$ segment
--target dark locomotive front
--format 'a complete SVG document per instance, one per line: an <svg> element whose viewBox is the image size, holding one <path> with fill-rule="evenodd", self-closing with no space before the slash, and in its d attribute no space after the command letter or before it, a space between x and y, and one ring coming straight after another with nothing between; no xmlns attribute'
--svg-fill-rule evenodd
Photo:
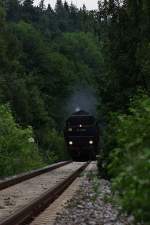
<svg viewBox="0 0 150 225"><path fill-rule="evenodd" d="M74 160L82 160L95 159L98 146L99 138L99 131L95 118L88 113L84 111L79 111L77 112L72 114L72 116L68 118L67 122L66 120L66 125L64 133L66 144L69 152L71 156Z"/></svg>

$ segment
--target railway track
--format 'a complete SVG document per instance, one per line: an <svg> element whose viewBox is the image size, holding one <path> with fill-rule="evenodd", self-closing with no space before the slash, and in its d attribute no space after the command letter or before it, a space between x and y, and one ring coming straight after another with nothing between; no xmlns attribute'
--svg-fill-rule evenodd
<svg viewBox="0 0 150 225"><path fill-rule="evenodd" d="M56 169L50 171L25 180L18 183L18 182L14 185L6 188L0 191L0 225L15 225L26 224L52 203L79 175L86 167L89 163L77 162L71 162L73 163L66 164Z"/></svg>
<svg viewBox="0 0 150 225"><path fill-rule="evenodd" d="M41 169L34 170L30 172L25 173L14 176L9 178L9 177L2 181L0 181L0 190L4 189L13 185L15 185L21 182L29 179L40 175L44 173L48 172L65 165L71 163L71 161L66 161L62 162L56 163L50 166L45 167Z"/></svg>

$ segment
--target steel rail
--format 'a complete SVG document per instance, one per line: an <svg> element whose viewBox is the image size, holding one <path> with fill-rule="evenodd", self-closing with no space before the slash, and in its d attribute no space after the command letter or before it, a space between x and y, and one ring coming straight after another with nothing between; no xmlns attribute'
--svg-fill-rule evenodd
<svg viewBox="0 0 150 225"><path fill-rule="evenodd" d="M25 173L17 175L7 179L8 180L2 181L0 181L0 190L2 190L9 187L17 184L24 181L29 179L51 171L67 164L71 163L73 161L63 161L65 162L61 162L53 164L49 166L45 167L41 169L34 170L30 172Z"/></svg>
<svg viewBox="0 0 150 225"><path fill-rule="evenodd" d="M47 207L62 194L67 187L74 181L87 166L90 163L88 162L87 162L77 170L71 174L68 178L64 179L63 181L56 185L52 188L39 197L23 208L14 213L13 215L4 220L0 222L0 225L19 225L26 224L28 220L29 221L36 216Z"/></svg>

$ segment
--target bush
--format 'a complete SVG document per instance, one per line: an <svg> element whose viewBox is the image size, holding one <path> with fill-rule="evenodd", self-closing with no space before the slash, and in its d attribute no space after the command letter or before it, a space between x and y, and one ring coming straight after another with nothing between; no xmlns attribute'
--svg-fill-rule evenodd
<svg viewBox="0 0 150 225"><path fill-rule="evenodd" d="M111 121L115 121L115 125L111 122L107 133L108 134L107 138L110 137L109 143L111 143L109 147L109 151L107 153L108 158L105 166L111 177L114 189L118 191L120 200L122 205L128 212L133 214L136 219L144 224L150 224L150 216L149 212L150 208L150 100L148 96L144 95L141 95L134 98L129 109L129 115L117 115L113 116ZM112 124L114 126L110 129ZM114 131L111 134L110 131ZM104 145L108 147L108 144Z"/></svg>
<svg viewBox="0 0 150 225"><path fill-rule="evenodd" d="M45 144L44 149L47 149L41 152L43 152L43 157L45 162L49 164L64 160L68 160L69 158L69 157L65 144L64 138L62 134L58 132L54 129L52 129L47 130L47 133L45 133L43 139Z"/></svg>
<svg viewBox="0 0 150 225"><path fill-rule="evenodd" d="M100 156L98 160L98 165L100 176L106 179L110 179L110 176L108 172L108 168L107 167L110 162L110 158L109 157L110 153L112 150L116 145L115 132L115 128L117 121L117 113L112 113L108 116L107 121L107 126L103 127L103 132L101 132L101 142L100 144L101 148L100 152Z"/></svg>
<svg viewBox="0 0 150 225"><path fill-rule="evenodd" d="M2 105L0 107L0 176L5 176L12 175L39 167L43 166L42 160L39 154L37 145L34 142L33 134L32 129L31 127L25 128L23 128L16 123L8 106Z"/></svg>

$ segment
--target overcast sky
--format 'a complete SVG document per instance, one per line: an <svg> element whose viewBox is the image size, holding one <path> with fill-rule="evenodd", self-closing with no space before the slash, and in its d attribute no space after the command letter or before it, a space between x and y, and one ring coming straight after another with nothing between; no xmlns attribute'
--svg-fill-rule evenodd
<svg viewBox="0 0 150 225"><path fill-rule="evenodd" d="M77 5L78 8L82 7L83 4L85 4L88 10L89 9L97 9L97 4L98 0L68 0L66 1L70 3L72 2L76 5ZM46 4L50 3L52 7L54 7L56 2L56 0L45 0L45 4ZM40 0L34 0L34 3L37 5L38 4Z"/></svg>

